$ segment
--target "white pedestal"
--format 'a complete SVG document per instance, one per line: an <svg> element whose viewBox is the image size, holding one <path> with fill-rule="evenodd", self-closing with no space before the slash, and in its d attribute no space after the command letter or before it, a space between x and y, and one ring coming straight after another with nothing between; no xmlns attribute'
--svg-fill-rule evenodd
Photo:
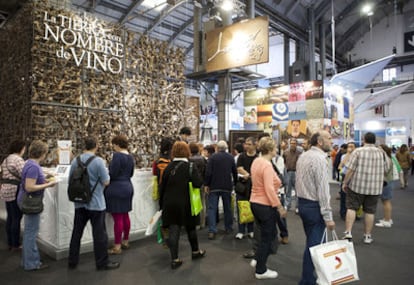
<svg viewBox="0 0 414 285"><path fill-rule="evenodd" d="M74 215L74 204L68 200L67 193L68 178L62 176L61 181L55 187L46 189L44 196L44 210L41 215L40 226L38 240L40 248L49 255L54 258L59 259L67 257L73 225ZM131 224L130 237L130 241L145 237L144 233L149 221L153 215L159 208L158 202L152 200L152 172L145 170L136 170L131 182L134 184L133 209L130 213ZM89 222L83 234L81 252L88 252L93 250L93 246L92 231ZM113 221L111 215L107 213L106 223L108 235L110 240L113 238ZM6 214L5 203L0 203L0 218L5 220Z"/></svg>

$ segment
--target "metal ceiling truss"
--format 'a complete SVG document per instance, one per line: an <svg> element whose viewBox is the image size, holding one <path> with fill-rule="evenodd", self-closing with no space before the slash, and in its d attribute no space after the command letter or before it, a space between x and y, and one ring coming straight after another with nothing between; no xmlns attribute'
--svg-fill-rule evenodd
<svg viewBox="0 0 414 285"><path fill-rule="evenodd" d="M130 15L134 13L137 8L145 1L143 0L135 0L130 6L128 9L128 10L124 16L119 20L119 23L123 25L128 19Z"/></svg>

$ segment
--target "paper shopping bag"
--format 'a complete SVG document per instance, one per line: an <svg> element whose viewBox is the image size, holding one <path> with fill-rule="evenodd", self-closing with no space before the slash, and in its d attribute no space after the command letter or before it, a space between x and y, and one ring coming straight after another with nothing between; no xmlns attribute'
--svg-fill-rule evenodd
<svg viewBox="0 0 414 285"><path fill-rule="evenodd" d="M160 221L162 214L162 210L160 210L156 212L149 222L149 223L146 230L145 235L148 236L154 234L157 230L159 220Z"/></svg>
<svg viewBox="0 0 414 285"><path fill-rule="evenodd" d="M356 258L353 243L346 240L336 240L319 244L310 248L310 252L317 276L317 284L326 285L330 284L333 285L344 284L352 281L359 280Z"/></svg>

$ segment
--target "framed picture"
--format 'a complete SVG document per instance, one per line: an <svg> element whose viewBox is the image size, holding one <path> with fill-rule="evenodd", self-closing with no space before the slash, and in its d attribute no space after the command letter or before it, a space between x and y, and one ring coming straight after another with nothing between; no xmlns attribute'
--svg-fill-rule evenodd
<svg viewBox="0 0 414 285"><path fill-rule="evenodd" d="M233 148L236 143L241 139L245 139L244 140L249 137L253 137L257 138L258 135L264 132L260 130L255 131L253 130L230 130L229 133L229 152L232 153L233 153Z"/></svg>

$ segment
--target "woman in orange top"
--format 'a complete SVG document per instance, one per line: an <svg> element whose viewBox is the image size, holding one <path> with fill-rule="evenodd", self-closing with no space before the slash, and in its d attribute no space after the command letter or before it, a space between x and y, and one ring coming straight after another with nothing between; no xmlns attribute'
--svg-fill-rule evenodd
<svg viewBox="0 0 414 285"><path fill-rule="evenodd" d="M252 190L250 199L252 212L255 218L255 222L261 228L261 235L259 244L256 253L256 260L257 260L255 277L258 279L263 279L276 278L279 274L275 271L266 268L266 262L271 250L271 244L277 235L276 224L277 210L281 216L285 218L286 212L278 197L278 190L281 185L281 182L272 167L271 160L276 154L276 143L269 137L263 137L258 144L258 149L261 153L261 156L255 159L252 164L251 168L252 186Z"/></svg>

